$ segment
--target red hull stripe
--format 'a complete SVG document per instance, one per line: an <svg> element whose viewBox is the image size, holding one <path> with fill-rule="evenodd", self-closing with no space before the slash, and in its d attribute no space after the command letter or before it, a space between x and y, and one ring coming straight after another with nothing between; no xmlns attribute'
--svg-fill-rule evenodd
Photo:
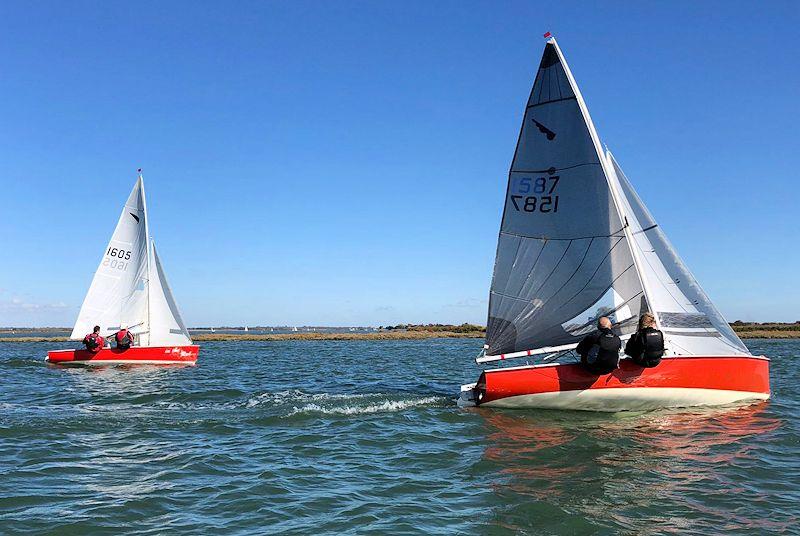
<svg viewBox="0 0 800 536"><path fill-rule="evenodd" d="M578 364L567 364L488 370L479 377L478 388L486 388L482 403L514 396L577 390L649 387L692 388L739 391L769 394L769 360L755 357L680 357L682 358L664 358L659 366L652 368L642 368L629 359L621 360L619 369L610 374L598 376L591 374Z"/></svg>
<svg viewBox="0 0 800 536"><path fill-rule="evenodd" d="M53 363L88 363L100 361L105 362L135 362L139 361L146 362L155 361L169 363L193 363L197 361L200 346L191 346L149 347L132 347L126 350L120 350L113 348L105 348L95 354L84 349L74 350L65 350L49 351L47 361Z"/></svg>

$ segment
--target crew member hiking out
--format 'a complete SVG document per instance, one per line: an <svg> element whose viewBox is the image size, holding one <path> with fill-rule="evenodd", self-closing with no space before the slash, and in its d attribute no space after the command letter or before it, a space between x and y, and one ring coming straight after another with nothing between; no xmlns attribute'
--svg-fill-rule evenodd
<svg viewBox="0 0 800 536"><path fill-rule="evenodd" d="M133 334L127 329L127 325L121 323L120 330L114 334L114 338L116 343L116 348L122 350L126 350L130 348L133 344L134 340Z"/></svg>
<svg viewBox="0 0 800 536"><path fill-rule="evenodd" d="M86 348L89 352L96 353L101 351L105 343L105 339L99 334L100 330L100 326L94 326L92 333L86 335L82 341Z"/></svg>
<svg viewBox="0 0 800 536"><path fill-rule="evenodd" d="M655 317L649 312L641 316L639 324L639 329L627 342L625 348L625 354L631 357L634 362L645 368L655 367L659 364L664 353L664 342L663 333L659 330L655 328Z"/></svg>
<svg viewBox="0 0 800 536"><path fill-rule="evenodd" d="M610 373L617 368L619 359L619 351L621 347L621 339L611 331L612 322L606 317L600 317L598 321L598 331L587 336L576 346L576 351L581 357L581 363L588 371L598 375Z"/></svg>

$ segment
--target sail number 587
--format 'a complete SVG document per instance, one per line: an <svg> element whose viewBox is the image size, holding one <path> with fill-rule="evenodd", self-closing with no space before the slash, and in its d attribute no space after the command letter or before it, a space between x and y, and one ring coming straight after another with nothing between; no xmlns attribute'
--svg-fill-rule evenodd
<svg viewBox="0 0 800 536"><path fill-rule="evenodd" d="M559 176L551 176L547 177L540 177L535 179L528 177L514 179L511 198L515 211L550 213L558 212L559 199L559 195L553 195L558 184L559 180Z"/></svg>

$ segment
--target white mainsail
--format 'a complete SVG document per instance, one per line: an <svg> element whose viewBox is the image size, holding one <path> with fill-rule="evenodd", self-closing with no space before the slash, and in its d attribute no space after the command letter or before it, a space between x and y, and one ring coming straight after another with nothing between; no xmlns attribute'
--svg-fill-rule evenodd
<svg viewBox="0 0 800 536"><path fill-rule="evenodd" d="M138 344L142 346L167 346L191 344L191 340L181 318L154 247L148 237L149 229L143 180L140 175L127 201L82 305L70 338L79 341L98 324L103 335L115 332L121 324L126 324L136 336Z"/></svg>
<svg viewBox="0 0 800 536"><path fill-rule="evenodd" d="M640 314L653 308L669 339L671 354L729 355L748 352L703 293L658 229L659 247L653 248L645 234L652 218L640 217L636 210L647 212L612 158L605 154L579 89L554 38L547 42L525 111L524 119L510 171L490 293L485 362L502 353L509 357L538 354L570 348L595 327L598 316L610 316L618 333L624 336L635 331ZM664 274L646 270L655 257L678 268L663 273L680 273L685 296L679 300L696 303L692 307L670 303L666 296L675 297L663 286ZM691 327L682 324L695 320Z"/></svg>

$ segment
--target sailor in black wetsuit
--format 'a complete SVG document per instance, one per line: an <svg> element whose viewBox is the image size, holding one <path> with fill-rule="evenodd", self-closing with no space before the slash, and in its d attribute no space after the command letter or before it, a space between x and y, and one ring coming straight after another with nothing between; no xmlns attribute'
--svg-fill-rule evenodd
<svg viewBox="0 0 800 536"><path fill-rule="evenodd" d="M611 321L606 317L601 317L598 321L598 331L585 337L576 347L576 351L581 357L581 364L589 371L595 374L607 374L618 368L619 352L621 345L621 339L611 331Z"/></svg>
<svg viewBox="0 0 800 536"><path fill-rule="evenodd" d="M663 333L659 330L655 328L655 317L650 313L646 313L640 318L639 329L628 341L625 347L625 353L631 357L634 362L645 368L655 367L659 364L664 353L664 342Z"/></svg>

